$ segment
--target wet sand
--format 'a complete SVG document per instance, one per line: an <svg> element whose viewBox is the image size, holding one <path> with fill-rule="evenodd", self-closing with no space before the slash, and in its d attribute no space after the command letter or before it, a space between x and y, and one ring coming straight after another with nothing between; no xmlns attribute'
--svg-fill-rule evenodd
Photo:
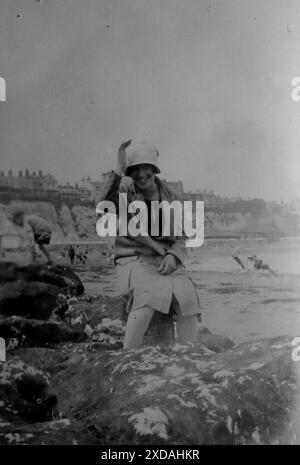
<svg viewBox="0 0 300 465"><path fill-rule="evenodd" d="M266 271L253 270L249 262L250 269L245 271L233 260L227 246L220 246L213 249L200 249L186 265L198 290L203 310L203 324L212 331L228 336L237 343L252 339L283 335L300 336L300 244L299 239L294 240L283 239L279 243L258 245L254 243L252 246L240 244L239 256L246 265L248 256L255 253L275 271L277 277Z"/></svg>

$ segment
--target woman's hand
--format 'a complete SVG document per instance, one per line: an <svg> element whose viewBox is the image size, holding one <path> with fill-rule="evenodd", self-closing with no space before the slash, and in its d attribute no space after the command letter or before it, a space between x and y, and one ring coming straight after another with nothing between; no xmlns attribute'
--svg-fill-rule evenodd
<svg viewBox="0 0 300 465"><path fill-rule="evenodd" d="M127 176L123 176L121 180L119 188L119 192L124 193L126 193L132 197L135 197L136 192L135 189L134 183L131 177Z"/></svg>
<svg viewBox="0 0 300 465"><path fill-rule="evenodd" d="M120 146L118 150L117 160L117 164L116 173L121 176L126 166L126 148L131 144L132 140L133 139L131 139L127 141L122 143Z"/></svg>
<svg viewBox="0 0 300 465"><path fill-rule="evenodd" d="M164 275L168 275L170 274L177 269L177 267L176 258L171 254L167 254L163 259L160 265L158 270L160 274Z"/></svg>

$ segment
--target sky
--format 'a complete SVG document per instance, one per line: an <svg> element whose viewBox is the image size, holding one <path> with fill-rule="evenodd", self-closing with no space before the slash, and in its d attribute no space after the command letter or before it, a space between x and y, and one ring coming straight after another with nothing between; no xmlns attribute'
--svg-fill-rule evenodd
<svg viewBox="0 0 300 465"><path fill-rule="evenodd" d="M292 79L300 75L300 1L294 0L0 0L0 75L6 80L6 102L0 102L0 169L18 171L28 169L54 174L60 183L79 181L84 175L100 181L102 172L114 168L118 146L121 142L130 138L152 142L159 148L162 177L172 181L183 180L185 190L212 190L222 196L285 201L300 196L300 103L291 99Z"/></svg>

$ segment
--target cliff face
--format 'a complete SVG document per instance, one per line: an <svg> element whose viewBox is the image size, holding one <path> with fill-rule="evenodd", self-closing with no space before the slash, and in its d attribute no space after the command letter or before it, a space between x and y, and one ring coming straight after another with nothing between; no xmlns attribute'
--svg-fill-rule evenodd
<svg viewBox="0 0 300 465"><path fill-rule="evenodd" d="M32 202L28 201L11 201L9 205L0 204L0 235L17 234L16 230L10 219L10 211L14 208L20 208L24 211L25 215L30 214L38 214L50 223L52 230L52 242L68 242L84 240L97 240L95 225L96 225L96 215L93 209L80 206L75 206L71 208L64 204L58 210L51 202L37 201Z"/></svg>
<svg viewBox="0 0 300 465"><path fill-rule="evenodd" d="M279 227L279 223L276 219L275 215L269 212L265 212L264 214L257 215L249 213L231 212L205 212L205 232L206 236L230 235L234 234L239 235L273 237L271 236L287 233L287 231ZM296 226L290 230L289 235L297 234L297 227Z"/></svg>
<svg viewBox="0 0 300 465"><path fill-rule="evenodd" d="M242 230L247 227L247 220L246 216L239 213L225 213L209 212L205 212L205 231L206 235L211 235L211 236L223 234L234 234Z"/></svg>
<svg viewBox="0 0 300 465"><path fill-rule="evenodd" d="M78 236L83 240L95 240L99 239L96 232L96 224L97 218L96 214L95 209L90 208L78 205L73 207L72 208L71 212L76 229Z"/></svg>
<svg viewBox="0 0 300 465"><path fill-rule="evenodd" d="M97 241L99 238L96 232L96 225L97 217L94 208L79 205L71 207L64 204L56 208L51 202L41 201L27 201L13 200L8 205L0 204L0 235L5 235L16 234L15 228L9 219L9 214L12 208L18 207L23 209L26 214L39 214L49 222L52 227L52 242ZM275 215L269 212L259 215L255 215L250 213L228 212L219 212L205 211L205 236L218 236L243 235L256 236L263 235L270 236L283 234L290 235L295 235L299 234L299 220L289 218L285 215L283 219L280 214Z"/></svg>

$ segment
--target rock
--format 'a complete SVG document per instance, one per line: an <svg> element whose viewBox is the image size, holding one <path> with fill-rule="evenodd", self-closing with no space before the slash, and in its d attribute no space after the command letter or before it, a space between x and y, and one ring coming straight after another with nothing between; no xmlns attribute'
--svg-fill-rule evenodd
<svg viewBox="0 0 300 465"><path fill-rule="evenodd" d="M11 262L2 262L0 265L0 282L2 283L21 280L27 282L33 282L47 283L65 290L71 295L79 295L84 292L84 288L80 279L69 267L55 264L30 264L23 267Z"/></svg>
<svg viewBox="0 0 300 465"><path fill-rule="evenodd" d="M109 333L115 335L124 335L125 331L125 328L121 321L122 320L116 319L117 320L112 320L109 318L103 318L102 322L95 328L95 332L102 333Z"/></svg>
<svg viewBox="0 0 300 465"><path fill-rule="evenodd" d="M235 343L225 336L213 334L210 332L208 328L204 327L200 327L198 330L198 342L202 343L204 346L211 350L215 352L222 352L231 349L235 344Z"/></svg>
<svg viewBox="0 0 300 465"><path fill-rule="evenodd" d="M0 264L0 315L21 315L24 317L45 320L49 319L54 312L58 318L63 318L68 306L66 295L78 295L84 291L82 283L72 270L65 266L57 265L48 265L32 264L25 266L19 266L13 263L8 262L4 262Z"/></svg>
<svg viewBox="0 0 300 465"><path fill-rule="evenodd" d="M18 345L28 347L44 346L50 344L54 344L67 341L78 342L85 340L86 336L83 331L77 329L71 328L67 325L65 323L52 321L43 321L12 316L14 317L0 319L0 337L4 337L8 346L10 340L13 339L18 341Z"/></svg>
<svg viewBox="0 0 300 465"><path fill-rule="evenodd" d="M91 353L87 351L82 353L70 351L69 360L62 371L53 377L51 384L53 391L59 398L61 411L74 420L83 422L87 428L92 426L100 434L101 442L108 445L139 444L147 445L228 444L300 444L300 432L298 427L300 366L291 360L291 338L280 337L246 343L236 346L227 352L215 353L198 343L152 346L146 346L136 350Z"/></svg>
<svg viewBox="0 0 300 465"><path fill-rule="evenodd" d="M120 319L113 320L109 318L103 318L102 322L95 327L90 334L91 340L92 341L88 349L93 351L103 347L111 349L119 349L123 347L123 342L125 331L125 327Z"/></svg>
<svg viewBox="0 0 300 465"><path fill-rule="evenodd" d="M59 279L61 283L60 287L64 288L71 295L75 295L77 296L83 294L84 290L84 287L80 279L69 267L61 265L55 264L53 265L46 265L47 269L47 272L43 271L42 274L43 279L47 279L46 283L47 282L51 282L47 280L54 279L54 285L55 281Z"/></svg>
<svg viewBox="0 0 300 465"><path fill-rule="evenodd" d="M174 323L172 314L164 314L157 311L154 313L146 333L144 339L144 344L148 345L161 344L171 344L175 341L174 336Z"/></svg>
<svg viewBox="0 0 300 465"><path fill-rule="evenodd" d="M0 263L0 336L6 339L7 346L10 350L17 345L24 346L41 346L68 341L77 342L85 340L86 336L82 329L71 328L65 324L54 320L63 320L68 307L68 301L67 296L77 295L83 292L83 286L79 278L68 267L59 265L45 265L33 264L26 266L19 266L13 263Z"/></svg>
<svg viewBox="0 0 300 465"><path fill-rule="evenodd" d="M122 319L122 311L124 304L123 299L119 297L101 296L94 298L92 302L87 302L84 295L80 297L78 303L71 303L70 307L66 315L74 321L78 316L82 320L82 324L87 322L93 327L95 327L102 322L103 318L118 319Z"/></svg>
<svg viewBox="0 0 300 465"><path fill-rule="evenodd" d="M12 357L20 358L25 364L32 366L36 369L50 374L57 373L63 365L67 358L64 353L64 347L70 344L61 345L53 347L19 347L12 352L7 354L9 360Z"/></svg>
<svg viewBox="0 0 300 465"><path fill-rule="evenodd" d="M13 357L8 359L6 363L0 363L0 445L39 444L96 444L95 440L83 427L68 419L59 419L60 415L56 396L48 393L49 380L50 378L48 374L25 363L18 357Z"/></svg>
<svg viewBox="0 0 300 465"><path fill-rule="evenodd" d="M4 422L16 422L24 420L31 421L48 421L52 418L57 406L57 400L56 396L48 394L49 376L41 371L34 368L28 365L18 358L14 357L0 364L0 416Z"/></svg>
<svg viewBox="0 0 300 465"><path fill-rule="evenodd" d="M58 309L59 305L59 301L58 297L60 289L49 284L36 282L17 281L0 284L0 314L7 316L14 315L21 315L26 318L37 318L43 320L49 319L53 311Z"/></svg>
<svg viewBox="0 0 300 465"><path fill-rule="evenodd" d="M24 424L20 426L13 426L4 422L2 424L0 419L0 445L82 445L99 444L98 440L86 431L85 431L81 425L67 419L61 419L59 420L40 423L28 424Z"/></svg>

